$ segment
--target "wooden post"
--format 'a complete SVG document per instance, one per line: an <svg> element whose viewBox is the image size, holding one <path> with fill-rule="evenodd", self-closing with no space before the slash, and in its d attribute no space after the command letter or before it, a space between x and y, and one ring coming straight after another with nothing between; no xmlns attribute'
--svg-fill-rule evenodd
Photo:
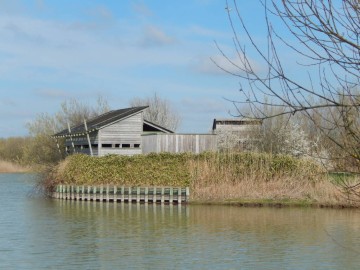
<svg viewBox="0 0 360 270"><path fill-rule="evenodd" d="M100 201L103 201L104 197L103 199L103 186L101 183L100 190Z"/></svg>
<svg viewBox="0 0 360 270"><path fill-rule="evenodd" d="M88 186L87 191L87 201L90 201L91 199L91 186Z"/></svg>
<svg viewBox="0 0 360 270"><path fill-rule="evenodd" d="M182 201L181 188L180 186L178 189L178 201L177 199L179 205L180 204L181 204Z"/></svg>
<svg viewBox="0 0 360 270"><path fill-rule="evenodd" d="M128 189L128 202L130 203L132 200L132 193L131 195L132 191L132 189L130 186Z"/></svg>
<svg viewBox="0 0 360 270"><path fill-rule="evenodd" d="M108 184L107 183L106 190L106 201L109 202L110 200L110 193L109 195L110 191L110 188Z"/></svg>
<svg viewBox="0 0 360 270"><path fill-rule="evenodd" d="M65 199L66 193L65 195L66 190L65 189L65 185L62 185L61 198L63 200Z"/></svg>
<svg viewBox="0 0 360 270"><path fill-rule="evenodd" d="M70 186L68 185L66 185L66 199L69 200L70 198Z"/></svg>
<svg viewBox="0 0 360 270"><path fill-rule="evenodd" d="M101 129L99 129L98 132L98 147L97 152L98 150L97 156L100 156L98 157L102 156L102 143L101 136L102 138L101 132L102 134Z"/></svg>
<svg viewBox="0 0 360 270"><path fill-rule="evenodd" d="M86 120L84 117L84 126L86 131L87 139L89 145L90 155L93 156L93 153L91 143L89 134L87 125Z"/></svg>
<svg viewBox="0 0 360 270"><path fill-rule="evenodd" d="M80 186L76 186L76 200L80 200Z"/></svg>
<svg viewBox="0 0 360 270"><path fill-rule="evenodd" d="M146 203L148 203L148 187L145 187L144 201Z"/></svg>
<svg viewBox="0 0 360 270"><path fill-rule="evenodd" d="M187 202L189 199L190 194L189 187L186 187L186 196L185 201Z"/></svg>
<svg viewBox="0 0 360 270"><path fill-rule="evenodd" d="M171 205L173 202L173 187L170 187L169 202Z"/></svg>
<svg viewBox="0 0 360 270"><path fill-rule="evenodd" d="M81 199L84 200L85 194L85 187L86 186L82 185L82 190L81 194L82 192Z"/></svg>
<svg viewBox="0 0 360 270"><path fill-rule="evenodd" d="M137 195L136 198L137 203L140 203L140 189L141 191L140 187L137 187L136 190Z"/></svg>
<svg viewBox="0 0 360 270"><path fill-rule="evenodd" d="M67 122L69 134L71 142L72 148L73 148L73 152L76 153L75 146L72 138L70 125L69 122Z"/></svg>
<svg viewBox="0 0 360 270"><path fill-rule="evenodd" d="M157 193L156 195L157 189L155 186L153 189L153 203L156 203L157 199Z"/></svg>
<svg viewBox="0 0 360 270"><path fill-rule="evenodd" d="M114 187L113 200L115 202L117 202L117 186L115 185Z"/></svg>
<svg viewBox="0 0 360 270"><path fill-rule="evenodd" d="M75 188L72 184L70 189L71 195L71 200L74 200L75 198Z"/></svg>
<svg viewBox="0 0 360 270"><path fill-rule="evenodd" d="M163 186L161 189L161 203L163 204L165 201L165 189Z"/></svg>
<svg viewBox="0 0 360 270"><path fill-rule="evenodd" d="M121 188L121 202L124 202L125 201L125 197L124 192L125 194L125 189L123 185Z"/></svg>
<svg viewBox="0 0 360 270"><path fill-rule="evenodd" d="M62 199L62 193L63 195L62 191L63 193L62 189L62 185L59 185L59 199Z"/></svg>

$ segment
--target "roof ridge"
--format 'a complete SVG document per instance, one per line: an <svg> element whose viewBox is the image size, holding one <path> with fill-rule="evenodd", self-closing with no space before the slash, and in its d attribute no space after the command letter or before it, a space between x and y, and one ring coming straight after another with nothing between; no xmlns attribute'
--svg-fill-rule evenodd
<svg viewBox="0 0 360 270"><path fill-rule="evenodd" d="M128 107L130 108L126 108L117 110L112 110L112 112L122 111L124 111L119 114L121 115L125 114L129 112L130 109L132 113L133 112L139 111L145 109L145 107ZM106 122L110 120L111 122L111 119L117 118L120 115L116 115L110 118L106 119L105 119L102 121L96 124L101 126L101 123ZM98 117L100 117L106 115L104 114L103 114ZM146 107L148 107L147 105ZM140 109L141 108L143 109Z"/></svg>

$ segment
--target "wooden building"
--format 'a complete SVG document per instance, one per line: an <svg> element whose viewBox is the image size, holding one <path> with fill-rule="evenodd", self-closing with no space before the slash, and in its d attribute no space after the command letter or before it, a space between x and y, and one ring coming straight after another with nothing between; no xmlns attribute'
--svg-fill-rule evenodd
<svg viewBox="0 0 360 270"><path fill-rule="evenodd" d="M256 141L256 136L260 130L262 122L261 120L244 118L233 118L231 119L214 119L213 123L212 132L217 135L217 144L219 150L228 149L232 149L236 148L240 150L252 150L254 142Z"/></svg>
<svg viewBox="0 0 360 270"><path fill-rule="evenodd" d="M143 111L149 106L135 107L110 111L75 127L71 127L53 135L54 138L65 138L65 145L67 153L81 153L90 154L96 156L103 156L109 154L129 155L142 154L142 135L148 133L154 134L161 133L173 133L172 131L143 119Z"/></svg>

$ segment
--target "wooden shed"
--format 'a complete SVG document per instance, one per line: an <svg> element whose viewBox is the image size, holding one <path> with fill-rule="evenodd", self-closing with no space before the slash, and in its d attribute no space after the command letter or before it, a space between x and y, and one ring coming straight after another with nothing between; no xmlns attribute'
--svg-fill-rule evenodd
<svg viewBox="0 0 360 270"><path fill-rule="evenodd" d="M142 107L135 107L110 111L95 118L89 120L78 126L71 127L53 135L54 138L65 138L65 150L69 153L81 153L90 154L96 156L103 156L109 154L129 155L142 154L142 135L148 133L173 133L172 131L143 119L143 112L148 106Z"/></svg>
<svg viewBox="0 0 360 270"><path fill-rule="evenodd" d="M256 136L260 131L262 121L258 119L240 118L231 118L229 119L214 119L213 123L212 132L217 135L217 145L219 150L229 149L250 150L254 150L254 146L257 141Z"/></svg>

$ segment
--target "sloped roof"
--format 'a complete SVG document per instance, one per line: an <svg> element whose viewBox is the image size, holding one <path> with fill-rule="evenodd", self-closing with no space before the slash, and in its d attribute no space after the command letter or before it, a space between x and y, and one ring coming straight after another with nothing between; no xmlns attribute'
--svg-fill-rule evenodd
<svg viewBox="0 0 360 270"><path fill-rule="evenodd" d="M90 132L98 130L105 126L123 119L127 117L140 112L149 107L147 106L143 106L139 107L135 107L116 110L113 110L96 117L87 121L87 126L88 132ZM86 134L85 124L81 124L77 126L71 127L71 136L78 136ZM65 137L70 136L68 129L65 129L53 135L53 137Z"/></svg>

